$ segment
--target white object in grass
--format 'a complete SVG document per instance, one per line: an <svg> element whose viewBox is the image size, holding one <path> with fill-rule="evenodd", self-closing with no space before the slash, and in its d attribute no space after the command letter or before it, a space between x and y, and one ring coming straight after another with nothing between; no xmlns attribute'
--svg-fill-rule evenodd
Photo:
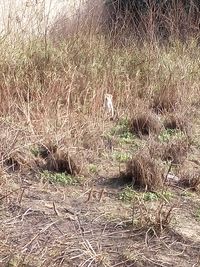
<svg viewBox="0 0 200 267"><path fill-rule="evenodd" d="M112 118L114 117L114 113L113 100L113 96L111 94L107 94L107 92L104 97L104 107L106 111L110 114Z"/></svg>

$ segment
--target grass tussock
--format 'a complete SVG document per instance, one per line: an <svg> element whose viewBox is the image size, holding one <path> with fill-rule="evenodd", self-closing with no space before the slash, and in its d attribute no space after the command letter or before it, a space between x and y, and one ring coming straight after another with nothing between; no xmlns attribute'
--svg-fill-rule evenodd
<svg viewBox="0 0 200 267"><path fill-rule="evenodd" d="M19 158L18 160L16 156L12 157L14 156L12 156L8 158L4 161L4 166L9 170L15 171L20 170L20 168L21 164L19 162Z"/></svg>
<svg viewBox="0 0 200 267"><path fill-rule="evenodd" d="M41 169L46 170L52 172L61 173L65 173L71 175L76 175L80 173L80 169L74 159L69 154L69 153L64 151L60 149L55 145L51 142L50 142L46 145L42 145L38 147L37 152L37 156L36 160L39 164Z"/></svg>
<svg viewBox="0 0 200 267"><path fill-rule="evenodd" d="M190 133L191 135L191 129L192 125L189 121L189 118L184 113L180 112L176 112L172 113L166 114L164 121L164 127L167 129L175 130L179 130L189 135Z"/></svg>
<svg viewBox="0 0 200 267"><path fill-rule="evenodd" d="M32 153L36 155L34 156L38 156L44 159L45 159L51 154L53 154L57 152L57 146L50 142L49 141L47 145L42 144L35 148L35 150L32 150Z"/></svg>
<svg viewBox="0 0 200 267"><path fill-rule="evenodd" d="M66 172L67 174L74 175L78 174L80 171L80 170L77 166L74 161L68 154L63 152L57 151L57 152L48 156L46 160L46 164L45 169L47 169L49 171L63 173L61 172Z"/></svg>
<svg viewBox="0 0 200 267"><path fill-rule="evenodd" d="M157 113L172 112L173 112L179 109L181 105L182 99L182 97L181 92L173 87L163 87L154 94L153 103L153 108Z"/></svg>
<svg viewBox="0 0 200 267"><path fill-rule="evenodd" d="M190 173L191 174L184 174L180 180L179 183L179 185L185 188L190 188L188 189L193 190L197 192L200 192L200 175L198 174L199 175L194 175Z"/></svg>
<svg viewBox="0 0 200 267"><path fill-rule="evenodd" d="M182 164L187 158L189 151L190 145L187 139L175 139L168 142L168 143L163 146L164 150L162 156L162 158L163 160L172 162L174 164Z"/></svg>
<svg viewBox="0 0 200 267"><path fill-rule="evenodd" d="M147 151L141 151L134 155L133 158L129 161L127 162L126 169L126 176L130 178L131 179L134 186L148 190L153 190L163 186L163 171L159 164L153 159Z"/></svg>
<svg viewBox="0 0 200 267"><path fill-rule="evenodd" d="M158 117L149 110L145 110L140 112L140 110L138 110L136 114L131 118L129 124L129 128L130 132L139 136L146 135L157 135L160 133L162 126L160 122Z"/></svg>
<svg viewBox="0 0 200 267"><path fill-rule="evenodd" d="M37 162L35 158L29 150L25 149L19 149L15 151L11 151L7 156L6 154L2 160L3 166L8 172L24 172L24 173L30 170L36 170L38 165L37 166Z"/></svg>
<svg viewBox="0 0 200 267"><path fill-rule="evenodd" d="M164 202L162 200L157 203L157 206L156 203L154 209L148 205L145 201L141 199L137 199L134 203L133 212L133 223L135 222L137 226L137 227L141 227L145 229L147 229L148 234L153 234L160 235L165 229L169 228L171 222L173 217L173 213L174 207L173 205L168 205Z"/></svg>
<svg viewBox="0 0 200 267"><path fill-rule="evenodd" d="M177 174L179 178L179 186L198 192L200 192L200 171L198 166L191 164L192 163L187 161L177 170Z"/></svg>

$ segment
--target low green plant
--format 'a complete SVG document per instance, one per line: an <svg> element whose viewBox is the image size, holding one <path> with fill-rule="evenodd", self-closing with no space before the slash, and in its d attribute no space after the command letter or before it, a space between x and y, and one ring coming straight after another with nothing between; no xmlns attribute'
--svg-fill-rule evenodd
<svg viewBox="0 0 200 267"><path fill-rule="evenodd" d="M188 197L189 198L194 196L195 195L194 192L193 192L186 190L182 192L181 191L181 196Z"/></svg>
<svg viewBox="0 0 200 267"><path fill-rule="evenodd" d="M81 177L74 176L64 173L56 173L48 171L43 171L41 174L41 178L42 178L49 181L51 183L65 185L75 185L80 182L81 178Z"/></svg>
<svg viewBox="0 0 200 267"><path fill-rule="evenodd" d="M196 211L195 215L196 219L196 220L200 221L200 209L199 207Z"/></svg>
<svg viewBox="0 0 200 267"><path fill-rule="evenodd" d="M128 186L127 187L123 189L119 196L119 199L123 201L130 202L131 202L136 196L138 200L145 201L145 202L150 201L157 201L161 199L168 201L173 197L173 194L169 191L165 191L161 193L157 192L140 192L133 189L132 187Z"/></svg>
<svg viewBox="0 0 200 267"><path fill-rule="evenodd" d="M128 186L126 188L125 187L121 193L120 191L119 198L119 199L125 202L130 202L136 197L137 193L132 187Z"/></svg>
<svg viewBox="0 0 200 267"><path fill-rule="evenodd" d="M171 200L173 196L173 193L169 191L165 191L161 193L159 192L145 192L141 194L143 195L139 198L141 198L145 201L158 201L159 199L163 199L167 201Z"/></svg>
<svg viewBox="0 0 200 267"><path fill-rule="evenodd" d="M89 172L93 173L97 173L98 169L96 165L94 164L89 164Z"/></svg>
<svg viewBox="0 0 200 267"><path fill-rule="evenodd" d="M34 146L30 148L31 153L36 157L38 157L40 153L39 148L36 146Z"/></svg>
<svg viewBox="0 0 200 267"><path fill-rule="evenodd" d="M163 197L167 200L170 201L173 197L174 196L172 192L168 191L165 191L160 194L159 195Z"/></svg>
<svg viewBox="0 0 200 267"><path fill-rule="evenodd" d="M125 119L121 119L117 125L111 129L110 134L112 136L116 136L121 140L119 140L121 144L126 144L134 142L135 138L135 137L129 130L129 123L127 118L123 118Z"/></svg>
<svg viewBox="0 0 200 267"><path fill-rule="evenodd" d="M128 132L123 132L125 133L120 134L119 138L120 140L119 139L120 144L126 144L133 143L135 141L135 137L132 133Z"/></svg>
<svg viewBox="0 0 200 267"><path fill-rule="evenodd" d="M158 194L153 192L147 192L143 193L142 197L144 201L157 201L159 198Z"/></svg>
<svg viewBox="0 0 200 267"><path fill-rule="evenodd" d="M167 142L171 139L174 138L174 137L179 139L180 138L184 137L184 133L182 131L175 129L166 129L162 131L158 137L159 141L163 142Z"/></svg>
<svg viewBox="0 0 200 267"><path fill-rule="evenodd" d="M113 159L117 160L117 161L122 163L125 162L126 162L131 159L131 154L124 152L113 152L112 156L113 158Z"/></svg>

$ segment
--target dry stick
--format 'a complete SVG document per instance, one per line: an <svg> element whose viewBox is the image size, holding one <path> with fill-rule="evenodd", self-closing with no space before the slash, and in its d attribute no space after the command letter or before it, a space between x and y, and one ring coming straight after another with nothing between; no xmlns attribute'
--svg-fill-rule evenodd
<svg viewBox="0 0 200 267"><path fill-rule="evenodd" d="M24 249L30 245L31 245L34 240L41 234L45 232L47 230L52 226L58 222L60 220L56 220L58 221L53 222L47 226L43 229L38 232L26 245L24 245L22 249Z"/></svg>
<svg viewBox="0 0 200 267"><path fill-rule="evenodd" d="M22 221L23 221L25 216L28 215L29 211L32 212L32 209L31 208L27 209L22 215L21 214L14 218L16 219L21 216L21 222Z"/></svg>
<svg viewBox="0 0 200 267"><path fill-rule="evenodd" d="M53 203L53 208L56 215L59 216L59 214L56 208L55 203L54 201Z"/></svg>
<svg viewBox="0 0 200 267"><path fill-rule="evenodd" d="M12 223L13 225L13 221L21 217L21 221L23 221L25 216L27 215L29 211L32 212L32 210L33 209L29 208L22 214L20 214L15 217L10 219L7 221L6 222L7 226L8 225Z"/></svg>
<svg viewBox="0 0 200 267"><path fill-rule="evenodd" d="M105 189L104 187L100 193L100 196L99 201L100 203L102 199L105 191Z"/></svg>
<svg viewBox="0 0 200 267"><path fill-rule="evenodd" d="M7 195L2 196L0 199L0 201L4 199L5 198L6 198L10 195L11 195L19 190L20 189L17 189L11 192L5 194Z"/></svg>
<svg viewBox="0 0 200 267"><path fill-rule="evenodd" d="M172 165L172 161L171 161L167 172L164 180L164 185L167 180L168 175L171 170L173 163Z"/></svg>
<svg viewBox="0 0 200 267"><path fill-rule="evenodd" d="M122 265L126 263L130 260L127 259L127 260L120 262L114 265L113 266L113 267L122 266L124 266Z"/></svg>
<svg viewBox="0 0 200 267"><path fill-rule="evenodd" d="M12 142L7 150L8 151L4 153L2 157L2 162L4 161L3 158L6 156L4 155L8 155L11 151L13 147L16 142L16 140L20 132L20 130L18 130L13 140L13 142Z"/></svg>
<svg viewBox="0 0 200 267"><path fill-rule="evenodd" d="M161 195L163 195L164 189L164 187L166 183L168 175L171 170L173 164L172 163L171 161L167 172L163 182L163 187L161 193Z"/></svg>
<svg viewBox="0 0 200 267"><path fill-rule="evenodd" d="M25 188L23 188L18 200L19 204L21 204L23 195L25 190Z"/></svg>
<svg viewBox="0 0 200 267"><path fill-rule="evenodd" d="M88 201L92 198L93 190L94 192L94 187L93 186L89 192L88 197L88 199L84 202L90 202Z"/></svg>

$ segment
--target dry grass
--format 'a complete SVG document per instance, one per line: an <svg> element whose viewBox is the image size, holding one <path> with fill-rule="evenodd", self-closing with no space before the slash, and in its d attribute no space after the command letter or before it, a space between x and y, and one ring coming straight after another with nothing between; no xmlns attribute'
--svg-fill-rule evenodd
<svg viewBox="0 0 200 267"><path fill-rule="evenodd" d="M193 163L193 164L189 161L185 161L185 163L177 169L177 175L179 178L179 185L182 187L198 192L200 191L200 171L199 166Z"/></svg>
<svg viewBox="0 0 200 267"><path fill-rule="evenodd" d="M163 189L164 165L171 161L174 169L181 167L191 152L192 144L199 151L198 144L191 143L185 136L190 135L192 141L193 133L189 134L193 113L199 114L199 64L200 56L197 37L189 37L186 43L182 42L174 35L169 45L159 45L152 29L149 43L146 37L141 44L130 38L128 44L123 40L113 44L113 40L102 34L100 30L84 27L86 20L77 32L72 29L73 34L62 32L65 27L56 29L59 36L63 38L60 42L53 42L47 33L30 39L16 35L11 45L10 38L5 38L0 44L0 101L0 126L1 186L2 222L1 252L7 264L10 260L10 255L14 255L16 250L20 255L19 263L25 254L28 264L34 259L35 265L53 266L62 265L63 261L67 264L77 260L79 266L89 265L116 266L124 266L116 256L116 251L122 248L122 238L126 237L123 222L118 225L106 220L104 216L113 207L119 187L104 189L108 176L118 173L126 167L125 177L131 180L134 186L149 191ZM160 232L171 223L172 206L165 206L163 201L153 212L143 202L139 202L137 207L139 212L138 218L141 226L146 226ZM55 183L51 184L36 179L44 169L57 174L65 173L73 176L82 175L91 165L95 174L91 181L87 175L84 186L64 187ZM111 93L118 120L109 121L104 117L103 100L106 92ZM183 174L182 183L193 189L199 190L199 176ZM116 160L112 153L119 153L119 156L133 154L132 159L124 164ZM91 187L99 187L100 200L90 200ZM121 121L130 122L123 124L123 134L112 135L113 129L119 127ZM170 129L182 132L184 138L174 137L166 131ZM66 206L72 207L77 210L69 216ZM193 125L198 137L199 127L198 123ZM128 239L134 245L132 231ZM141 21L142 25L148 21L148 16ZM117 201L116 208L117 212L121 203ZM100 214L99 210L103 207L107 209ZM16 245L13 240L23 241ZM62 19L58 23L65 23ZM122 206L123 213L126 206ZM119 237L116 245L116 236Z"/></svg>
<svg viewBox="0 0 200 267"><path fill-rule="evenodd" d="M46 170L60 173L64 173L64 172L71 175L75 175L79 174L80 170L75 163L68 154L61 151L57 151L56 153L48 155L48 156L46 159L46 164L44 165L44 169L46 169Z"/></svg>
<svg viewBox="0 0 200 267"><path fill-rule="evenodd" d="M162 187L163 183L163 174L164 174L162 169L159 165L155 160L151 158L150 154L146 151L143 151L139 152L135 155L133 157L127 164L126 169L126 176L131 178L132 179L132 183L134 186L148 190L154 190L160 187Z"/></svg>
<svg viewBox="0 0 200 267"><path fill-rule="evenodd" d="M133 38L146 39L150 42L154 42L155 39L161 42L169 42L171 38L179 38L184 41L187 40L188 36L194 36L198 34L199 26L199 2L195 0L191 3L190 1L168 2L161 3L153 1L145 3L139 1L135 3L128 1L122 1L110 1L104 6L108 14L106 18L107 25L106 29L109 28L109 32L112 37L118 40L122 40L124 44L127 43L130 37ZM120 38L122 36L125 38Z"/></svg>
<svg viewBox="0 0 200 267"><path fill-rule="evenodd" d="M77 175L80 173L81 167L81 163L78 167L78 165L75 161L69 154L66 150L60 149L55 145L51 142L50 142L45 145L43 144L39 146L36 146L33 151L36 155L35 161L42 170L47 170L53 172L70 174L71 175Z"/></svg>
<svg viewBox="0 0 200 267"><path fill-rule="evenodd" d="M181 90L173 86L171 87L166 87L168 86L161 88L159 91L155 92L152 106L154 110L158 113L170 112L174 112L180 108L183 103L183 96Z"/></svg>
<svg viewBox="0 0 200 267"><path fill-rule="evenodd" d="M140 110L140 108L139 108L130 120L129 125L130 132L137 135L137 136L148 135L157 135L160 133L162 126L160 122L158 117L149 110Z"/></svg>
<svg viewBox="0 0 200 267"><path fill-rule="evenodd" d="M164 150L163 152L162 159L166 161L170 161L174 164L179 164L183 163L186 159L188 155L189 151L190 145L187 139L176 139L166 143L168 144L164 146Z"/></svg>
<svg viewBox="0 0 200 267"><path fill-rule="evenodd" d="M183 111L181 112L177 112L166 114L164 121L164 126L166 129L179 130L183 132L188 135L191 135L192 131L192 124L189 120L189 118Z"/></svg>
<svg viewBox="0 0 200 267"><path fill-rule="evenodd" d="M200 181L199 174L197 174L185 173L181 178L180 183L179 181L179 185L189 189L192 190L199 192L200 190Z"/></svg>
<svg viewBox="0 0 200 267"><path fill-rule="evenodd" d="M147 230L147 234L152 235L153 234L160 235L165 229L170 227L170 223L171 223L175 206L167 204L162 200L158 202L160 203L155 203L155 207L154 208L143 200L142 199L138 199L134 201L133 206L133 222L137 223L137 227L142 227L142 228Z"/></svg>

